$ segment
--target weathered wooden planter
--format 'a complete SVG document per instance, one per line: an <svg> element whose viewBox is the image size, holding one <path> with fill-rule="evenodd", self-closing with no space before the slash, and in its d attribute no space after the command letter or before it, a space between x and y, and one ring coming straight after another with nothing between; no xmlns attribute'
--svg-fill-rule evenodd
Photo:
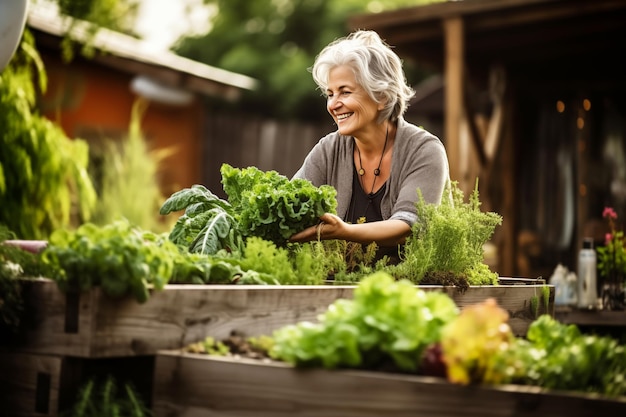
<svg viewBox="0 0 626 417"><path fill-rule="evenodd" d="M450 384L445 379L376 372L319 369L301 370L282 363L258 361L240 358L225 358L168 351L162 351L156 357L153 411L153 417L248 417L295 417L299 416L352 417L410 416L415 417L481 417L518 416L549 417L617 416L626 414L626 398L610 399L596 395L556 392L543 392L537 387L506 385L496 387L478 386L467 387Z"/></svg>
<svg viewBox="0 0 626 417"><path fill-rule="evenodd" d="M55 282L45 279L24 281L25 313L21 332L2 343L25 352L92 358L141 355L154 355L158 350L179 348L211 336L218 339L225 338L234 330L249 336L270 334L278 328L301 321L316 321L318 315L338 298L351 298L355 286L334 286L330 285L308 286L210 285L167 285L164 290L152 292L148 301L141 305L131 298L113 299L96 289L78 294L64 294L57 287ZM461 308L492 297L509 312L511 327L516 335L525 335L528 327L535 317L531 309L531 297L541 297L541 285L501 285L472 287L463 292L453 287L421 287L428 291L443 291L449 294ZM555 288L551 287L550 301L547 313L553 314ZM539 314L546 313L545 307L539 302Z"/></svg>
<svg viewBox="0 0 626 417"><path fill-rule="evenodd" d="M37 280L24 282L25 309L26 313L21 332L8 343L12 346L26 352L97 358L119 356L154 355L158 349L174 349L203 339L209 335L219 338L226 338L234 329L251 335L271 333L276 328L302 320L313 320L334 301L339 298L352 296L353 287L311 286L290 286L280 287L253 285L247 286L225 285L169 285L162 291L152 291L148 302L141 304L131 298L113 299L107 296L99 289L93 289L79 294L65 294L58 289L56 283L50 280Z"/></svg>

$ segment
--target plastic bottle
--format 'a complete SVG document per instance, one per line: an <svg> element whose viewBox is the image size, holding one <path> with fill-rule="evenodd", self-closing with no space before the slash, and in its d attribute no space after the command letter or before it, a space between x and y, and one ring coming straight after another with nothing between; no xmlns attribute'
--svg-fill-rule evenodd
<svg viewBox="0 0 626 417"><path fill-rule="evenodd" d="M569 301L567 296L568 294L566 284L566 278L568 271L566 267L559 263L556 267L552 275L549 280L549 284L553 285L555 288L555 305L560 306L568 305Z"/></svg>
<svg viewBox="0 0 626 417"><path fill-rule="evenodd" d="M596 308L597 304L597 291L596 287L597 273L597 263L596 252L593 246L593 238L584 238L582 247L579 253L578 262L578 307L588 309Z"/></svg>

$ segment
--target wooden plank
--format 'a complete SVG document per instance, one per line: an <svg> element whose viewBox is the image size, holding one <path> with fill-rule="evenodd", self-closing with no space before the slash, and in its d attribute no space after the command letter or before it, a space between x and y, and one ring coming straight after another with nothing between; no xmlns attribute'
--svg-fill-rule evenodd
<svg viewBox="0 0 626 417"><path fill-rule="evenodd" d="M536 318L531 307L531 297L538 297L539 301L538 315L545 314L554 315L554 287L550 286L550 296L547 310L541 300L542 286L538 285L521 286L517 285L499 285L497 286L476 286L465 292L461 292L457 289L451 287L447 287L441 290L447 293L454 301L461 308L484 301L488 297L494 298L498 303L499 306L506 310L509 316L509 324L513 333L517 336L525 336L529 326Z"/></svg>
<svg viewBox="0 0 626 417"><path fill-rule="evenodd" d="M554 317L559 321L566 324L573 324L579 326L617 327L626 327L626 312L622 311L592 310L558 306L555 310Z"/></svg>
<svg viewBox="0 0 626 417"><path fill-rule="evenodd" d="M268 334L277 328L303 320L316 320L317 316L338 298L351 297L354 286L287 286L281 287L253 285L168 285L163 291L153 291L148 301L141 305L131 298L110 299L97 288L78 295L66 295L59 291L55 283L49 280L25 281L26 316L24 320L24 328L9 344L28 352L55 354L82 357L101 357L155 354L156 350L177 348L203 339L209 335L218 338L225 338L233 331L238 331L251 335Z"/></svg>
<svg viewBox="0 0 626 417"><path fill-rule="evenodd" d="M283 363L257 361L241 358L224 358L176 352L159 352L156 358L153 411L153 417L198 417L203 416L222 417L296 417L331 416L354 417L406 416L449 417L498 417L518 416L551 417L555 416L582 417L604 415L623 415L626 410L626 399L611 400L597 395L557 392L542 392L538 387L506 385L496 387L478 386L466 387L450 384L445 379L378 372L312 369L307 370L297 369Z"/></svg>
<svg viewBox="0 0 626 417"><path fill-rule="evenodd" d="M278 328L301 321L316 321L319 314L337 299L352 297L355 286L324 285L310 286L210 285L168 285L163 291L153 291L148 301L141 305L131 298L110 299L97 288L80 294L62 294L53 281L42 279L23 283L27 315L24 320L24 327L20 333L4 343L26 352L97 358L121 356L152 355L163 349L176 349L203 339L208 336L223 339L235 331L251 336L269 334ZM531 309L531 297L541 297L541 285L500 285L496 286L471 287L463 292L454 287L422 286L425 291L445 291L461 308L493 297L509 314L511 327L516 335L525 335L528 327L535 317ZM550 305L547 312L539 302L540 313L552 314L554 303L554 288L550 287Z"/></svg>

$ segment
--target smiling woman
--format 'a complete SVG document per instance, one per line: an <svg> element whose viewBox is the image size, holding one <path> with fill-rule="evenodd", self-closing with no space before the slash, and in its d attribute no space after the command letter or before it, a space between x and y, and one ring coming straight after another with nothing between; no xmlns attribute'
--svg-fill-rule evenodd
<svg viewBox="0 0 626 417"><path fill-rule="evenodd" d="M439 204L450 175L446 152L442 142L432 134L404 120L403 115L414 92L407 84L401 60L374 31L357 31L328 45L316 58L312 71L314 80L327 97L327 110L339 129L321 139L308 155L294 178L306 178L317 186L329 184L337 190L337 215L326 213L320 219L324 224L323 228L310 227L293 236L291 240L296 242L317 239L338 239L365 244L376 243L379 247L378 258L388 254L391 262L399 260L399 251L417 218L416 205L419 190L426 203Z"/></svg>

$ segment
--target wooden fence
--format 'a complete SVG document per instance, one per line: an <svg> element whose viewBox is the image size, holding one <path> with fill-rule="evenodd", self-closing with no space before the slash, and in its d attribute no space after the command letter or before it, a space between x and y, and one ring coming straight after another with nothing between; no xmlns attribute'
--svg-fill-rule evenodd
<svg viewBox="0 0 626 417"><path fill-rule="evenodd" d="M255 166L264 171L274 170L290 178L301 165L307 154L318 141L322 137L336 129L330 117L319 123L307 123L296 121L280 121L261 118L250 114L215 113L207 115L205 122L206 132L202 148L202 168L203 184L213 192L223 197L220 170L221 164L226 163L239 168Z"/></svg>

